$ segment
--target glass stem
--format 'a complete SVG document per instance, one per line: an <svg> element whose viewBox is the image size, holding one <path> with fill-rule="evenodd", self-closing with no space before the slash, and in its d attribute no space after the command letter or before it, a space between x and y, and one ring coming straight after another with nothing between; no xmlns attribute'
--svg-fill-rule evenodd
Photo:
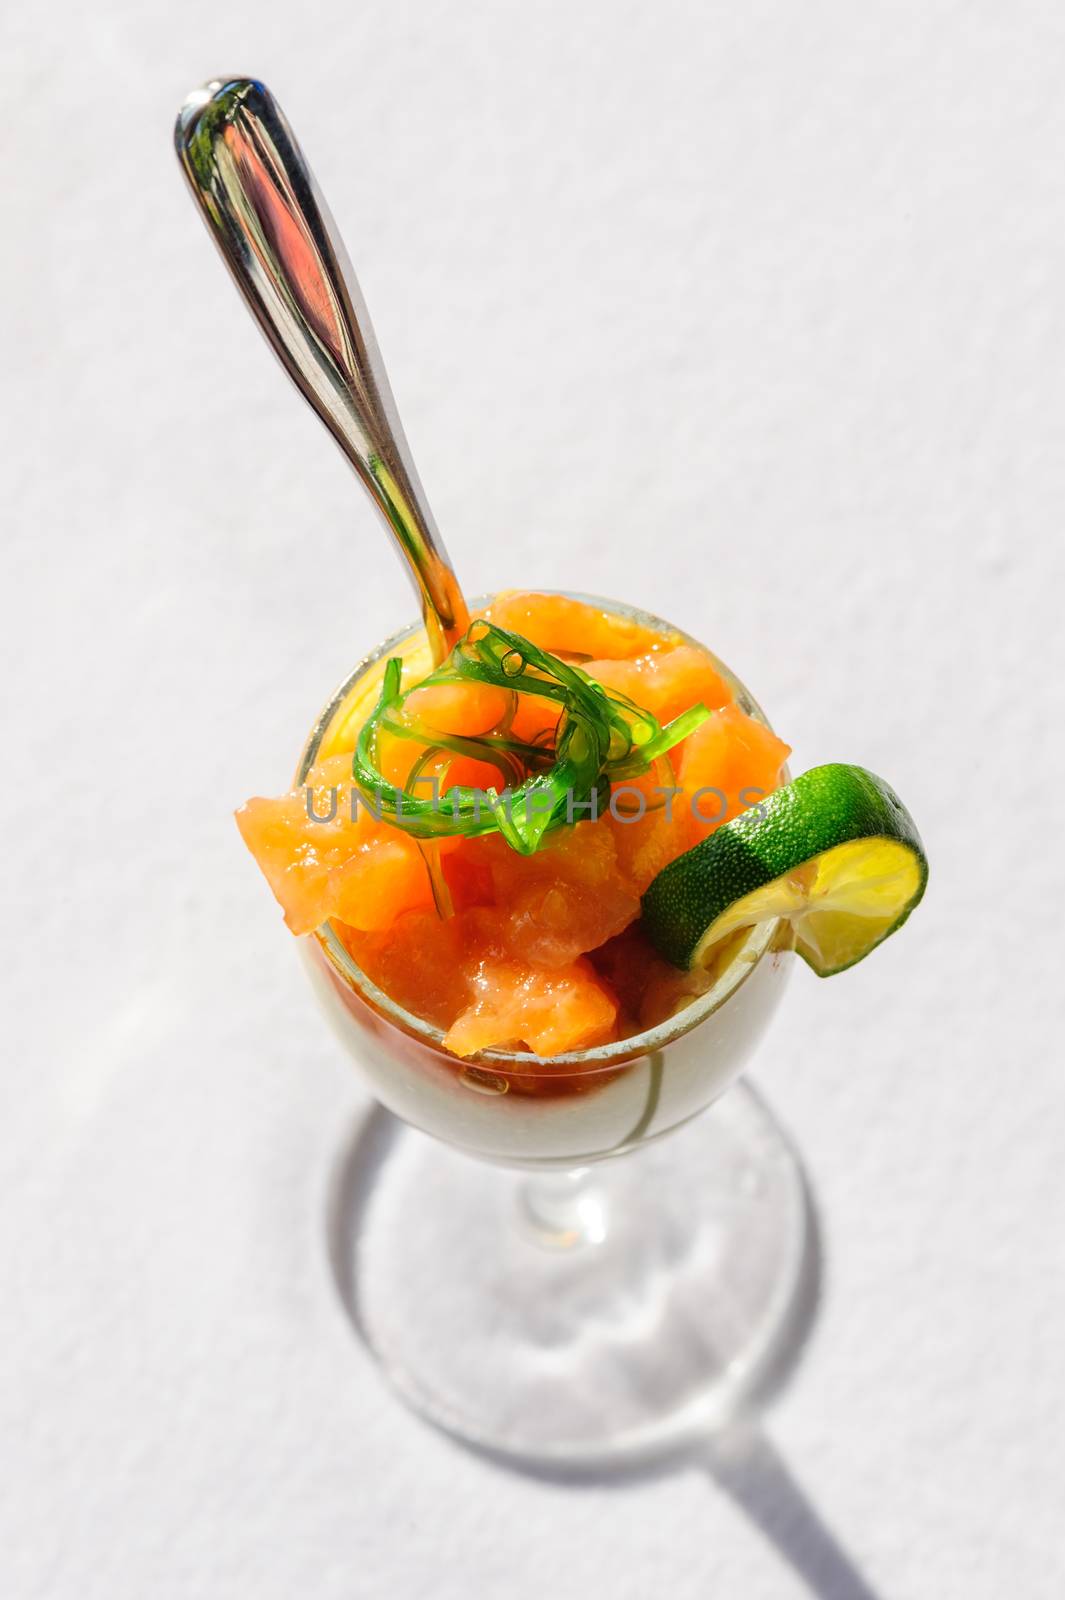
<svg viewBox="0 0 1065 1600"><path fill-rule="evenodd" d="M536 1242L545 1248L564 1251L600 1243L606 1238L608 1217L605 1188L593 1175L593 1168L583 1167L569 1170L553 1171L528 1178L521 1186L518 1197L519 1209L523 1226Z"/></svg>

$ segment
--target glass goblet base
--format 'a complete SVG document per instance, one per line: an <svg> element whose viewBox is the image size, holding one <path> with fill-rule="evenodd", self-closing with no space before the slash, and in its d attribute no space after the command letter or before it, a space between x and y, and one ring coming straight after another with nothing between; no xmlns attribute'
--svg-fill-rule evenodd
<svg viewBox="0 0 1065 1600"><path fill-rule="evenodd" d="M470 1443L531 1462L592 1463L671 1450L726 1422L779 1361L808 1282L812 1236L807 1192L792 1148L754 1091L741 1082L706 1113L642 1149L574 1173L550 1170L534 1175L473 1160L375 1111L342 1162L330 1205L331 1252L337 1283L356 1328L401 1397L435 1424Z"/></svg>

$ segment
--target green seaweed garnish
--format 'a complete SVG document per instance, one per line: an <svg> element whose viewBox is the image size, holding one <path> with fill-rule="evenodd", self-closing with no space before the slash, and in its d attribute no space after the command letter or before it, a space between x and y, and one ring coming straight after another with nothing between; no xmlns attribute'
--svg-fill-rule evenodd
<svg viewBox="0 0 1065 1600"><path fill-rule="evenodd" d="M415 838L474 837L498 831L517 853L531 855L556 828L603 813L609 803L612 784L641 776L711 714L699 704L664 726L635 703L520 636L482 619L474 622L443 664L410 690L403 691L401 659L387 661L378 703L359 733L353 760L353 780L374 812ZM477 681L508 691L507 712L492 729L477 735L457 735L402 716L406 700L415 688ZM514 738L510 729L521 693L558 702L562 714L551 737L533 741ZM379 768L379 741L382 733L426 745L402 789L388 782ZM454 758L467 756L494 767L502 781L483 790L458 785L440 793Z"/></svg>

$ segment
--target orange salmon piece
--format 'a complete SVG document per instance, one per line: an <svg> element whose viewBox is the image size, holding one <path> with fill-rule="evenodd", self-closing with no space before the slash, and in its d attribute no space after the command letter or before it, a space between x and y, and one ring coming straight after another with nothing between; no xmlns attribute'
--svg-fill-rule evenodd
<svg viewBox="0 0 1065 1600"><path fill-rule="evenodd" d="M618 871L640 896L661 869L690 846L683 795L675 793L667 800L668 795L680 787L667 762L661 762L658 770L614 786L612 797L613 808L606 823L613 835ZM647 809L639 816L640 796Z"/></svg>
<svg viewBox="0 0 1065 1600"><path fill-rule="evenodd" d="M663 634L623 616L605 612L598 606L564 596L542 594L526 591L508 591L501 594L479 615L503 628L524 636L544 650L557 654L600 658L636 657L663 643Z"/></svg>
<svg viewBox="0 0 1065 1600"><path fill-rule="evenodd" d="M561 830L552 842L528 857L518 856L497 836L479 842L492 874L494 897L501 914L501 938L508 955L551 969L564 967L631 923L639 913L639 895L618 870L617 852L610 826L603 820Z"/></svg>
<svg viewBox="0 0 1065 1600"><path fill-rule="evenodd" d="M663 725L699 703L711 710L732 702L732 691L707 654L692 646L680 644L673 648L655 651L630 660L591 660L582 669L605 686L615 690L648 711Z"/></svg>
<svg viewBox="0 0 1065 1600"><path fill-rule="evenodd" d="M309 933L334 916L362 930L387 928L404 910L434 905L426 867L415 842L384 822L378 822L360 801L352 820L350 756L341 753L319 764L308 774L316 818L329 818L335 798L335 815L327 822L309 817L305 786L275 799L252 798L235 813L238 826L284 912L286 924L294 934Z"/></svg>
<svg viewBox="0 0 1065 1600"><path fill-rule="evenodd" d="M457 917L442 920L434 911L413 910L399 916L387 931L368 934L342 926L339 930L342 940L366 975L399 1005L445 1031L468 1004L469 988L463 965L465 954L463 922Z"/></svg>
<svg viewBox="0 0 1065 1600"><path fill-rule="evenodd" d="M505 689L471 680L454 683L429 685L413 689L405 700L399 718L410 724L420 723L439 732L473 737L490 731L504 718L511 698Z"/></svg>
<svg viewBox="0 0 1065 1600"><path fill-rule="evenodd" d="M760 722L744 713L737 705L731 704L717 711L683 743L679 763L678 782L685 790L674 802L685 818L690 846L696 843L742 811L779 786L782 769L792 749ZM701 789L718 792L700 794Z"/></svg>
<svg viewBox="0 0 1065 1600"><path fill-rule="evenodd" d="M587 962L582 960L546 973L524 963L488 957L477 963L470 976L471 1000L449 1029L443 1042L458 1056L465 1057L487 1048L524 1046L543 1057L595 1046L612 1040L618 1004Z"/></svg>

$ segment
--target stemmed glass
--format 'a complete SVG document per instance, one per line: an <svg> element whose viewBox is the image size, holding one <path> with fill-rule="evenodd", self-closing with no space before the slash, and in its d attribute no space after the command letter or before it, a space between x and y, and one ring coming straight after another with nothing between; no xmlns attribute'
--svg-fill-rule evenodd
<svg viewBox="0 0 1065 1600"><path fill-rule="evenodd" d="M303 940L304 957L323 1006L381 1102L414 1130L392 1140L334 1232L352 1258L345 1271L365 1339L402 1395L429 1417L469 1440L529 1458L592 1459L670 1444L724 1416L757 1380L801 1285L808 1223L803 1183L787 1143L752 1092L733 1084L779 1000L788 966L786 926L774 923L750 930L722 963L708 991L662 1025L615 1044L545 1060L524 1051L489 1050L463 1062L445 1050L440 1032L375 988L329 925ZM386 657L401 654L414 683L465 633L469 610L420 486L358 285L294 133L265 84L240 77L213 80L189 96L177 119L175 144L189 187L238 289L288 374L352 463L409 569L421 601L423 623L384 643L356 668L319 717L303 753L298 783L318 759L351 747L377 693ZM741 708L761 715L742 684L726 672ZM714 1101L712 1116L691 1121Z"/></svg>
<svg viewBox="0 0 1065 1600"><path fill-rule="evenodd" d="M786 1140L752 1090L735 1082L779 1002L789 967L786 924L751 929L704 994L660 1026L613 1044L543 1060L525 1051L487 1050L464 1062L445 1050L439 1030L395 1003L364 974L331 924L301 941L303 958L322 1008L378 1100L408 1126L379 1149L372 1181L349 1190L336 1229L360 1331L394 1386L418 1411L465 1439L527 1459L579 1461L667 1448L725 1418L755 1385L800 1288L808 1215L801 1173ZM408 682L429 668L426 633L412 626L375 649L336 691L313 728L296 775L301 784L316 761L347 747L376 697L385 659L400 655ZM742 684L722 666L743 709L763 715ZM667 624L610 602L598 604L665 631Z"/></svg>

